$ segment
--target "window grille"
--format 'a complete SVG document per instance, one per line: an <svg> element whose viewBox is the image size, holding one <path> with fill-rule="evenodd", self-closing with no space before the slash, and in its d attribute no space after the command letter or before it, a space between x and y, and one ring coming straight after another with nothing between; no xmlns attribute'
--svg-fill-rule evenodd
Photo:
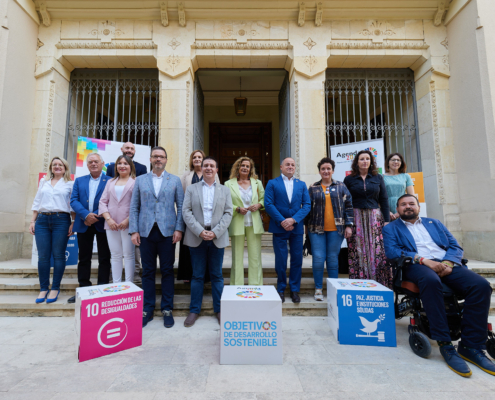
<svg viewBox="0 0 495 400"><path fill-rule="evenodd" d="M157 70L98 70L86 69L84 70L74 70L71 75L67 116L65 151L65 156L74 172L77 149L77 140L79 136L115 141L154 146L158 145L159 125L159 83Z"/></svg>
<svg viewBox="0 0 495 400"><path fill-rule="evenodd" d="M412 70L342 70L328 69L325 85L326 105L326 126L328 153L331 157L332 146L374 139L383 138L386 155L397 152L403 155L408 166L408 171L421 171L421 164L417 115L414 80Z"/></svg>

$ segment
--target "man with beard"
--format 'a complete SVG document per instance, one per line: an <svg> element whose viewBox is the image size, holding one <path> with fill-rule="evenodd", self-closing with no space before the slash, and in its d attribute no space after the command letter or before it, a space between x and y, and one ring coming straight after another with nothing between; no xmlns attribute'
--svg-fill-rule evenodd
<svg viewBox="0 0 495 400"><path fill-rule="evenodd" d="M134 144L130 142L126 142L128 143L124 143L121 149L123 155L128 156L133 162L135 167L136 173L136 178L147 173L147 167L144 165L137 162L133 160L133 156L134 158L136 152ZM107 168L106 175L113 178L115 175L115 163L110 163Z"/></svg>
<svg viewBox="0 0 495 400"><path fill-rule="evenodd" d="M137 178L135 183L130 207L129 230L134 245L141 246L141 253L143 265L142 285L144 293L143 320L143 327L152 320L156 301L156 280L157 257L159 257L161 276L161 308L165 327L170 329L175 323L172 315L174 295L174 280L175 244L180 241L185 228L182 216L182 209L184 194L180 178L165 171L165 167L167 163L167 153L163 147L154 147L151 151L152 172Z"/></svg>
<svg viewBox="0 0 495 400"><path fill-rule="evenodd" d="M140 275L141 265L140 259L141 259L140 251L140 247L136 245L135 250L135 262L134 283L141 283L141 279ZM136 151L134 144L130 142L123 143L121 150L124 156L128 156L132 161ZM147 174L147 167L133 160L136 172L136 177ZM107 169L106 175L113 178L115 175L115 163L110 163Z"/></svg>
<svg viewBox="0 0 495 400"><path fill-rule="evenodd" d="M489 374L495 375L495 364L487 358L484 352L487 339L487 323L492 290L488 281L461 264L463 250L453 236L441 222L435 219L419 217L420 205L415 195L405 194L397 200L397 211L400 217L383 228L384 245L387 258L392 259L405 255L412 258L414 262L403 270L403 279L414 283L419 287L421 300L430 324L431 338L438 341L440 352L450 368L460 376L469 377L472 373L465 360L477 366ZM445 309L442 283L446 285L465 299L464 306L461 337L457 351L452 344Z"/></svg>

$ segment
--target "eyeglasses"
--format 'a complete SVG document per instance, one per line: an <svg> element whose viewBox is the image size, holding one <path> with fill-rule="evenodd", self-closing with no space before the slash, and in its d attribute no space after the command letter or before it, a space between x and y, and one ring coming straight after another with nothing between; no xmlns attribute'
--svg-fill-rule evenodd
<svg viewBox="0 0 495 400"><path fill-rule="evenodd" d="M156 160L157 159L167 159L167 157L165 156L151 156L151 158Z"/></svg>

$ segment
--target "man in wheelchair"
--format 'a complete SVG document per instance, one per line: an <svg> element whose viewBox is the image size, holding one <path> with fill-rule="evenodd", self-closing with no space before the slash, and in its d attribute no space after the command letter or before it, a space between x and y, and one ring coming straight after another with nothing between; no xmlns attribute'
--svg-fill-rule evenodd
<svg viewBox="0 0 495 400"><path fill-rule="evenodd" d="M412 258L413 262L403 269L403 280L412 282L419 287L420 298L429 321L431 338L437 341L442 355L449 367L458 374L465 377L471 376L472 372L464 360L469 361L491 375L495 375L495 365L484 353L487 336L487 324L492 290L488 281L461 264L463 250L452 235L442 223L435 219L419 217L420 206L416 196L405 194L397 200L397 210L401 217L383 228L384 245L387 258L394 259L404 256ZM461 339L457 350L452 344L444 302L443 287L442 283L446 284L452 291L465 299L461 327Z"/></svg>

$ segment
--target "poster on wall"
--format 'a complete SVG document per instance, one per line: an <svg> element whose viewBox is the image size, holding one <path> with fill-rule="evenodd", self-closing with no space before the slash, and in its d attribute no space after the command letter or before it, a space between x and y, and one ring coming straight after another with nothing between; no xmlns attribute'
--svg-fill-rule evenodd
<svg viewBox="0 0 495 400"><path fill-rule="evenodd" d="M115 162L118 157L123 154L121 149L124 143L120 142L84 137L78 137L76 167L76 178L89 174L86 162L87 156L92 153L97 153L101 155L105 163L103 171L106 174L107 169L110 164ZM150 155L151 147L143 145L135 145L136 152L133 160L146 166L148 171L150 170Z"/></svg>
<svg viewBox="0 0 495 400"><path fill-rule="evenodd" d="M360 150L370 150L375 158L379 173L384 173L384 169L385 159L383 139L375 139L366 141L331 146L331 157L335 162L335 171L333 175L333 179L343 182L345 177L350 174L353 160Z"/></svg>
<svg viewBox="0 0 495 400"><path fill-rule="evenodd" d="M427 217L427 211L425 198L424 181L422 172L412 172L408 173L413 181L415 194L418 199L420 206L420 217Z"/></svg>

